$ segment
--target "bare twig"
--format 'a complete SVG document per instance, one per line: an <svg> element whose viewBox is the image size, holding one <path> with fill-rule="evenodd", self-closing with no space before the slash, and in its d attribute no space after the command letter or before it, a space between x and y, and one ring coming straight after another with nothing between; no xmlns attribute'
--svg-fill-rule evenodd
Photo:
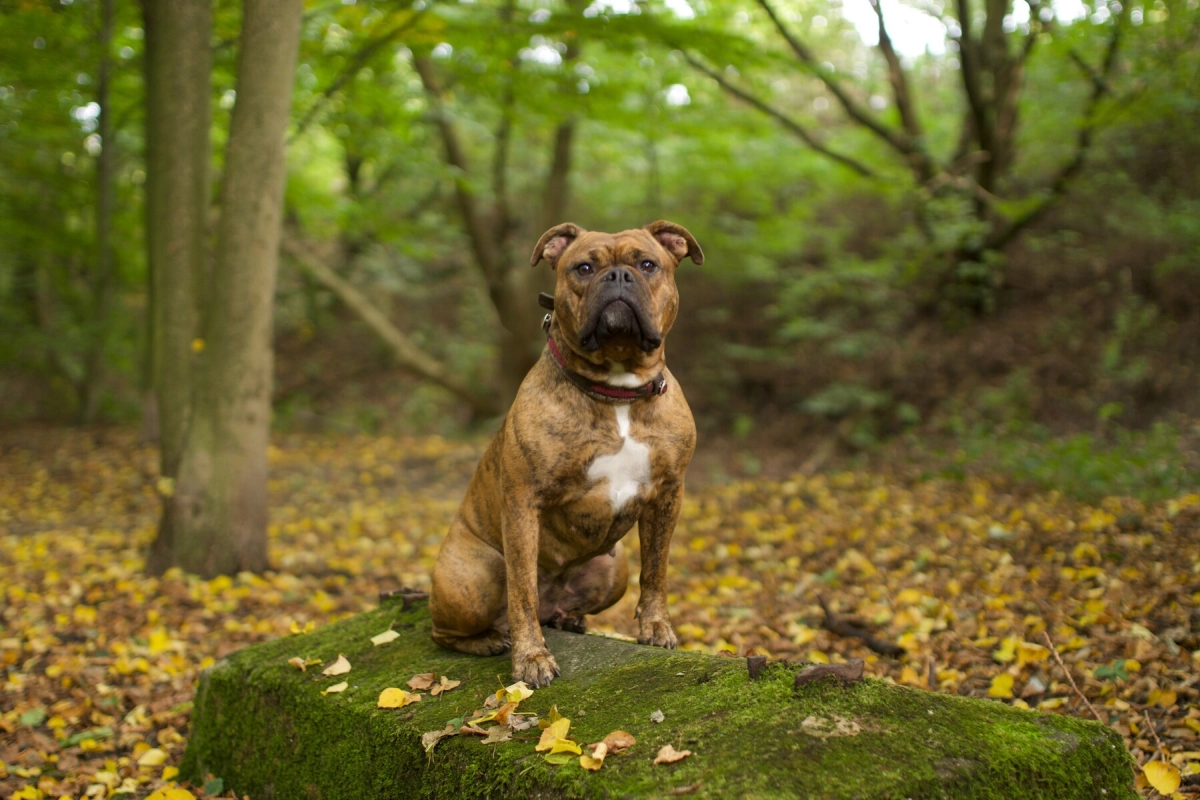
<svg viewBox="0 0 1200 800"><path fill-rule="evenodd" d="M815 151L851 169L864 177L876 177L875 173L857 160L829 149L814 136L808 129L786 114L776 109L757 97L729 82L720 73L704 64L687 52L683 52L684 57L691 66L714 80L721 88L777 121Z"/></svg>
<svg viewBox="0 0 1200 800"><path fill-rule="evenodd" d="M1146 726L1155 740L1158 749L1157 749L1155 757L1162 755L1164 762L1166 758L1167 751L1158 735L1153 723L1147 711L1143 709L1143 715L1145 720ZM1154 760L1153 756L1150 761Z"/></svg>
<svg viewBox="0 0 1200 800"><path fill-rule="evenodd" d="M1070 685L1078 697L1086 706L1097 720L1103 724L1108 725L1107 721L1103 719L1094 707L1078 687L1058 652L1048 632L1043 631L1043 636L1051 652L1067 679Z"/></svg>
<svg viewBox="0 0 1200 800"><path fill-rule="evenodd" d="M823 597L818 596L818 601L826 615L822 623L823 628L839 636L861 639L871 650L889 657L897 658L907 652L904 648L897 644L877 637L865 628L834 614Z"/></svg>

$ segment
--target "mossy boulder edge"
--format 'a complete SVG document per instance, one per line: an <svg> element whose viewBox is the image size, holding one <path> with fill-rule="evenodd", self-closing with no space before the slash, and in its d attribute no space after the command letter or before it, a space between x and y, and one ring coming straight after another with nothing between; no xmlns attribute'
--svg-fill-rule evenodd
<svg viewBox="0 0 1200 800"><path fill-rule="evenodd" d="M755 798L1054 800L1134 799L1132 764L1117 733L1096 722L1011 708L1005 704L914 690L870 679L845 687L830 679L795 689L792 669L772 664L751 681L744 659L651 648L602 637L547 631L546 636L563 676L520 705L543 716L554 705L572 721L571 736L580 743L597 742L616 728L632 733L638 742L631 750L609 756L599 773L583 772L577 759L558 767L534 751L536 729L503 744L483 745L478 735L444 738L428 756L419 738L476 709L510 674L509 657L479 658L448 652L429 640L430 619L424 602L405 609L399 600L316 631L249 647L230 655L202 674L182 774L195 780L212 773L238 794L257 800L383 800L393 798L663 797L689 790L688 797ZM378 693L425 671L463 681L458 689L398 710L377 709ZM324 678L318 668L303 672L286 662L294 656L334 660L342 652L354 667L346 676ZM859 725L858 735L821 737L801 723L810 716L822 720L847 719ZM675 765L652 765L658 748L667 743L695 754ZM391 628L401 634L394 642L376 647L369 638ZM350 686L344 693L321 695L321 690L344 679ZM656 709L666 716L661 724L649 719Z"/></svg>

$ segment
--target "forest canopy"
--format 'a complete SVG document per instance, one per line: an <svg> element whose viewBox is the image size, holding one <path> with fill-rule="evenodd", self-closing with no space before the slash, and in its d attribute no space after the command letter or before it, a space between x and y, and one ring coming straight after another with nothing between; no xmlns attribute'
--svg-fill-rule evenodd
<svg viewBox="0 0 1200 800"><path fill-rule="evenodd" d="M536 295L550 277L524 265L540 231L567 218L594 229L623 229L666 216L697 232L709 259L680 273L685 309L671 357L707 429L739 432L757 418L786 417L811 428L835 424L852 447L936 418L1034 420L1070 430L1153 422L1172 409L1195 413L1198 295L1197 12L1195 0L1085 3L717 0L706 2L435 2L309 3L304 12L288 134L282 261L275 310L277 425L446 431L497 414L540 347ZM96 0L8 3L0 11L0 408L4 419L136 420L150 384L150 281L145 254L145 31L139 7ZM214 8L212 39L212 204L220 205L221 160L233 105L241 10L224 1Z"/></svg>

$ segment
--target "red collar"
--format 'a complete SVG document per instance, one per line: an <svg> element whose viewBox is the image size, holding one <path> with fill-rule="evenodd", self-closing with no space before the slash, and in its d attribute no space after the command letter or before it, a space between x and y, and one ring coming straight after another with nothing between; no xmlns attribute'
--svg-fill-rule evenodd
<svg viewBox="0 0 1200 800"><path fill-rule="evenodd" d="M549 351L566 378L586 394L595 399L606 402L630 402L643 398L661 395L666 392L666 379L662 372L649 382L638 387L626 388L616 387L594 382L582 375L569 369L552 336L547 335L547 340Z"/></svg>

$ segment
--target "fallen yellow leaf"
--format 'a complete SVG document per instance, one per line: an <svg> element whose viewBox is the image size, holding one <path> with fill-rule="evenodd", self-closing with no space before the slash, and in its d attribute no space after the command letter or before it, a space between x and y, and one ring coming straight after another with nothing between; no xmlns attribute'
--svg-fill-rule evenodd
<svg viewBox="0 0 1200 800"><path fill-rule="evenodd" d="M579 761L582 768L586 770L594 771L598 771L601 767L608 751L608 746L602 742L595 747L591 755L581 755Z"/></svg>
<svg viewBox="0 0 1200 800"><path fill-rule="evenodd" d="M337 660L331 665L324 670L322 674L326 676L335 676L347 673L351 670L350 662L346 659L344 655L339 654Z"/></svg>
<svg viewBox="0 0 1200 800"><path fill-rule="evenodd" d="M372 643L376 646L388 643L399 637L399 633L394 630L390 629L371 638Z"/></svg>
<svg viewBox="0 0 1200 800"><path fill-rule="evenodd" d="M543 730L539 741L535 749L538 752L548 751L552 749L556 741L566 739L570 725L570 720L566 718L560 718Z"/></svg>
<svg viewBox="0 0 1200 800"><path fill-rule="evenodd" d="M164 750L157 748L153 748L144 752L137 760L138 765L142 767L155 767L160 766L166 762L168 755Z"/></svg>
<svg viewBox="0 0 1200 800"><path fill-rule="evenodd" d="M389 687L384 689L379 696L377 704L377 708L402 708L410 704L421 701L421 695L404 691L403 689Z"/></svg>
<svg viewBox="0 0 1200 800"><path fill-rule="evenodd" d="M520 681L505 687L503 699L509 702L520 702L532 696L533 692L524 681Z"/></svg>
<svg viewBox="0 0 1200 800"><path fill-rule="evenodd" d="M195 795L186 789L173 785L168 785L157 790L148 796L145 800L196 800Z"/></svg>
<svg viewBox="0 0 1200 800"><path fill-rule="evenodd" d="M1000 673L993 678L987 692L989 696L999 698L1013 698L1012 688L1014 681L1013 676L1007 673Z"/></svg>
<svg viewBox="0 0 1200 800"><path fill-rule="evenodd" d="M304 659L300 657L295 657L288 659L288 663L303 672L306 672L306 663Z"/></svg>
<svg viewBox="0 0 1200 800"><path fill-rule="evenodd" d="M322 695L326 695L332 693L337 693L344 692L348 687L348 683L344 681L343 682L333 685L322 691Z"/></svg>
<svg viewBox="0 0 1200 800"><path fill-rule="evenodd" d="M1142 769L1147 781L1156 791L1165 796L1169 796L1177 790L1181 784L1181 776L1179 770L1171 764L1160 761L1156 761L1145 764Z"/></svg>
<svg viewBox="0 0 1200 800"><path fill-rule="evenodd" d="M163 770L161 778L164 782L172 780L180 774L179 768L172 766L166 766Z"/></svg>

